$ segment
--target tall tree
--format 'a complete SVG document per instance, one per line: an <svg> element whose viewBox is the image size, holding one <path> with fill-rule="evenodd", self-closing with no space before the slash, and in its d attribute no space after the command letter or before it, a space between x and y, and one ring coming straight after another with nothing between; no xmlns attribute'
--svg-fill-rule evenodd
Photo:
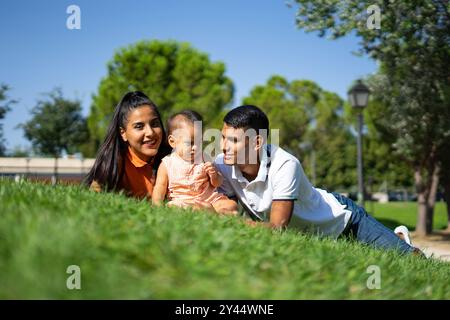
<svg viewBox="0 0 450 320"><path fill-rule="evenodd" d="M344 119L343 114L343 108L344 104L341 98L337 94L322 90L316 105L309 132L315 153L316 162L315 160L317 180L319 186L332 190L340 190L338 189L350 190L354 188L356 179L356 141Z"/></svg>
<svg viewBox="0 0 450 320"><path fill-rule="evenodd" d="M414 171L415 184L418 194L418 219L416 229L418 234L424 235L432 232L434 206L440 168L439 166L438 151L450 136L450 107L449 94L450 78L448 74L450 67L450 6L448 1L434 0L402 1L367 0L326 0L322 1L304 0L296 0L298 7L296 18L297 26L308 31L318 31L320 36L328 35L333 39L341 37L354 31L361 40L360 51L379 61L381 66L380 75L371 85L376 97L388 107L385 117L384 126L395 139L394 145L397 153L409 164ZM381 12L380 29L368 28L367 8L376 5Z"/></svg>
<svg viewBox="0 0 450 320"><path fill-rule="evenodd" d="M7 96L7 92L10 88L5 84L1 84L0 87L0 120L3 120L5 117L7 112L9 112L12 104L16 103L16 101L11 99ZM4 124L0 123L0 156L4 156L6 149L5 145L5 141L3 137L3 125Z"/></svg>
<svg viewBox="0 0 450 320"><path fill-rule="evenodd" d="M300 144L308 128L309 123L308 112L316 102L309 89L310 96L301 93L300 86L296 83L292 86L286 79L281 76L275 75L270 78L265 85L257 85L251 91L249 96L243 98L243 104L255 104L262 109L269 117L271 130L279 129L279 144L297 155L301 152ZM291 92L291 88L296 90L296 93Z"/></svg>
<svg viewBox="0 0 450 320"><path fill-rule="evenodd" d="M446 204L447 214L447 230L450 231L450 151L450 139L448 139L446 143L439 151L439 158L441 171L440 172L440 182L443 192L443 197Z"/></svg>
<svg viewBox="0 0 450 320"><path fill-rule="evenodd" d="M243 99L243 104L254 104L262 108L267 114L270 120L271 129L279 129L280 137L279 144L300 158L310 179L318 186L336 190L351 187L353 183L356 152L355 143L348 143L354 139L347 127L342 116L343 101L335 94L324 90L315 83L308 80L296 80L289 82L281 76L272 76L265 85L258 85L253 88L249 96Z"/></svg>
<svg viewBox="0 0 450 320"><path fill-rule="evenodd" d="M77 100L73 101L64 98L61 89L56 89L47 94L47 99L39 100L31 112L32 118L25 123L19 126L23 128L25 137L31 142L35 151L40 154L52 156L56 158L60 156L63 151L70 153L79 151L79 145L85 141L87 136L87 127L86 122L81 113L81 102Z"/></svg>
<svg viewBox="0 0 450 320"><path fill-rule="evenodd" d="M94 96L88 121L89 130L93 145L94 152L103 138L115 107L124 93L130 90L140 90L146 93L158 106L163 119L167 119L170 114L187 108L196 110L202 114L206 123L212 122L231 101L234 93L233 83L225 74L225 65L220 62L211 62L208 55L193 48L187 43L180 43L172 41L155 41L141 41L127 47L119 49L107 66L108 73L101 81L97 92Z"/></svg>

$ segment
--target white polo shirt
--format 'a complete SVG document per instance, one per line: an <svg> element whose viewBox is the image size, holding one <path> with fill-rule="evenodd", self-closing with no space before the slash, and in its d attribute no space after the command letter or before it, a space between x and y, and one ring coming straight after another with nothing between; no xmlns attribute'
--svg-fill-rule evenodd
<svg viewBox="0 0 450 320"><path fill-rule="evenodd" d="M351 215L351 211L345 209L346 205L341 205L332 194L324 190L313 187L307 178L298 159L281 148L273 145L264 145L259 170L256 178L250 182L244 177L236 165L230 166L223 163L223 154L218 155L214 163L224 177L224 181L219 191L230 197L235 196L246 207L258 215L266 221L270 221L270 211L273 200L295 200L293 212L289 225L299 230L336 238L342 233ZM267 151L268 147L270 151L270 159Z"/></svg>

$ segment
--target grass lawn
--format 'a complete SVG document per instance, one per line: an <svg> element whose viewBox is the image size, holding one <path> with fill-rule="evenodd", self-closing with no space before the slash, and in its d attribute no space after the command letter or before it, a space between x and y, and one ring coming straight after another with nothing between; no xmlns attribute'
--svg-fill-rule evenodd
<svg viewBox="0 0 450 320"><path fill-rule="evenodd" d="M372 203L368 202L365 207L367 211L388 227L393 229L400 224L406 225L410 231L414 231L417 219L417 202L390 202L385 204L381 204L376 202ZM433 229L439 230L447 228L447 217L446 206L444 202L437 202L435 208L433 223Z"/></svg>
<svg viewBox="0 0 450 320"><path fill-rule="evenodd" d="M263 228L253 228L243 224L239 218L222 217L209 213L163 208L153 209L145 202L140 202L115 194L95 194L79 187L58 186L54 187L28 183L17 183L0 179L0 299L113 299L117 298L134 299L339 299L450 299L450 264L408 256L403 257L394 252L374 250L348 241L321 240L291 231L282 233ZM66 286L67 275L66 270L69 265L78 265L81 269L81 290L68 290ZM375 264L381 269L381 289L369 290L366 284L370 276L366 268ZM395 210L384 210L388 218L396 221ZM414 225L405 208L406 225Z"/></svg>

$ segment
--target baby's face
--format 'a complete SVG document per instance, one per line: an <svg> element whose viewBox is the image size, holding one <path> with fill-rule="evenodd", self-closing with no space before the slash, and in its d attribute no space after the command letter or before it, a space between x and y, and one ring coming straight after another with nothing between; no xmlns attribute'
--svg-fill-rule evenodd
<svg viewBox="0 0 450 320"><path fill-rule="evenodd" d="M192 163L202 163L201 150L201 135L196 128L192 125L188 123L182 123L178 129L174 130L169 138L169 142L176 153L183 159Z"/></svg>

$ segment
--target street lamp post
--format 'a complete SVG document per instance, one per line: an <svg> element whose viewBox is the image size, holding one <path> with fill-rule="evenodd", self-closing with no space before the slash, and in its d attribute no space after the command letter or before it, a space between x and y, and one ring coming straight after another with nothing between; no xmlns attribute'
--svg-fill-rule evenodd
<svg viewBox="0 0 450 320"><path fill-rule="evenodd" d="M348 95L349 100L351 105L357 112L357 117L358 121L357 128L358 133L357 138L357 159L358 181L358 203L364 207L364 190L363 167L362 144L363 113L363 109L367 106L369 93L370 93L369 89L363 84L361 80L358 80L356 84L349 90Z"/></svg>

